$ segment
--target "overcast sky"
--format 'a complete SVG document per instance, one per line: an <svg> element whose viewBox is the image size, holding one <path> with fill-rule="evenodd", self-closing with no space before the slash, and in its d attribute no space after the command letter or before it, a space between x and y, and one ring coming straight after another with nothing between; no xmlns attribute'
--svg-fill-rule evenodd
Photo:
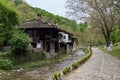
<svg viewBox="0 0 120 80"><path fill-rule="evenodd" d="M34 7L37 7L43 9L56 15L58 15L66 17L66 13L65 4L65 0L25 0L28 4Z"/></svg>

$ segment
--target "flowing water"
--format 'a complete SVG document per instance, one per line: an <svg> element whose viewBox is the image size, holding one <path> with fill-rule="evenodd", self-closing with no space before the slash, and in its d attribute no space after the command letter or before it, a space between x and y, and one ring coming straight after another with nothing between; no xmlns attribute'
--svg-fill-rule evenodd
<svg viewBox="0 0 120 80"><path fill-rule="evenodd" d="M26 70L22 71L18 72L20 71L16 72L12 72L3 74L0 75L0 80L51 80L51 76L56 72L61 72L65 67L70 66L71 66L72 63L77 61L85 55L83 51L79 50L74 54L70 55L66 58L58 61L58 62L53 64L44 66L42 67L34 68L30 70Z"/></svg>

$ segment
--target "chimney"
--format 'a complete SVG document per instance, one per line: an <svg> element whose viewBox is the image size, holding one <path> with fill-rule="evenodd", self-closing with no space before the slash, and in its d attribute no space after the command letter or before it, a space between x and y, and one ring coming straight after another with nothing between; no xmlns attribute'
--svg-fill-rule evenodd
<svg viewBox="0 0 120 80"><path fill-rule="evenodd" d="M37 19L41 19L41 14L38 13L37 15Z"/></svg>

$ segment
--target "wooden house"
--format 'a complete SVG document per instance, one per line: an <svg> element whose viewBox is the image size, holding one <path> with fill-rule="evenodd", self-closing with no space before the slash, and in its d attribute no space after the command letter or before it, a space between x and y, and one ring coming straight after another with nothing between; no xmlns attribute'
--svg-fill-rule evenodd
<svg viewBox="0 0 120 80"><path fill-rule="evenodd" d="M54 25L52 25L46 22L44 22L40 19L36 19L34 20L33 20L26 22L21 25L20 29L25 32L25 33L29 35L29 39L31 44L29 45L36 51L43 51L45 54L47 58L49 58L57 55L61 53L68 53L72 51L76 50L76 45L77 47L75 40L75 38L71 37L74 35L66 31L61 29Z"/></svg>

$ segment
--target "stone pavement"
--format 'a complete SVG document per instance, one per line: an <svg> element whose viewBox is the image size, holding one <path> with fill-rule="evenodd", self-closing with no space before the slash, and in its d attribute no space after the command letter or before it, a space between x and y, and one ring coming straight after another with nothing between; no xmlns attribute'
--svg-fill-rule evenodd
<svg viewBox="0 0 120 80"><path fill-rule="evenodd" d="M110 55L106 53L105 53L97 48L92 48L93 52L92 56L91 57L88 61L84 62L86 63L80 66L80 67L69 74L65 77L64 76L62 80L120 80L120 60L117 59Z"/></svg>

